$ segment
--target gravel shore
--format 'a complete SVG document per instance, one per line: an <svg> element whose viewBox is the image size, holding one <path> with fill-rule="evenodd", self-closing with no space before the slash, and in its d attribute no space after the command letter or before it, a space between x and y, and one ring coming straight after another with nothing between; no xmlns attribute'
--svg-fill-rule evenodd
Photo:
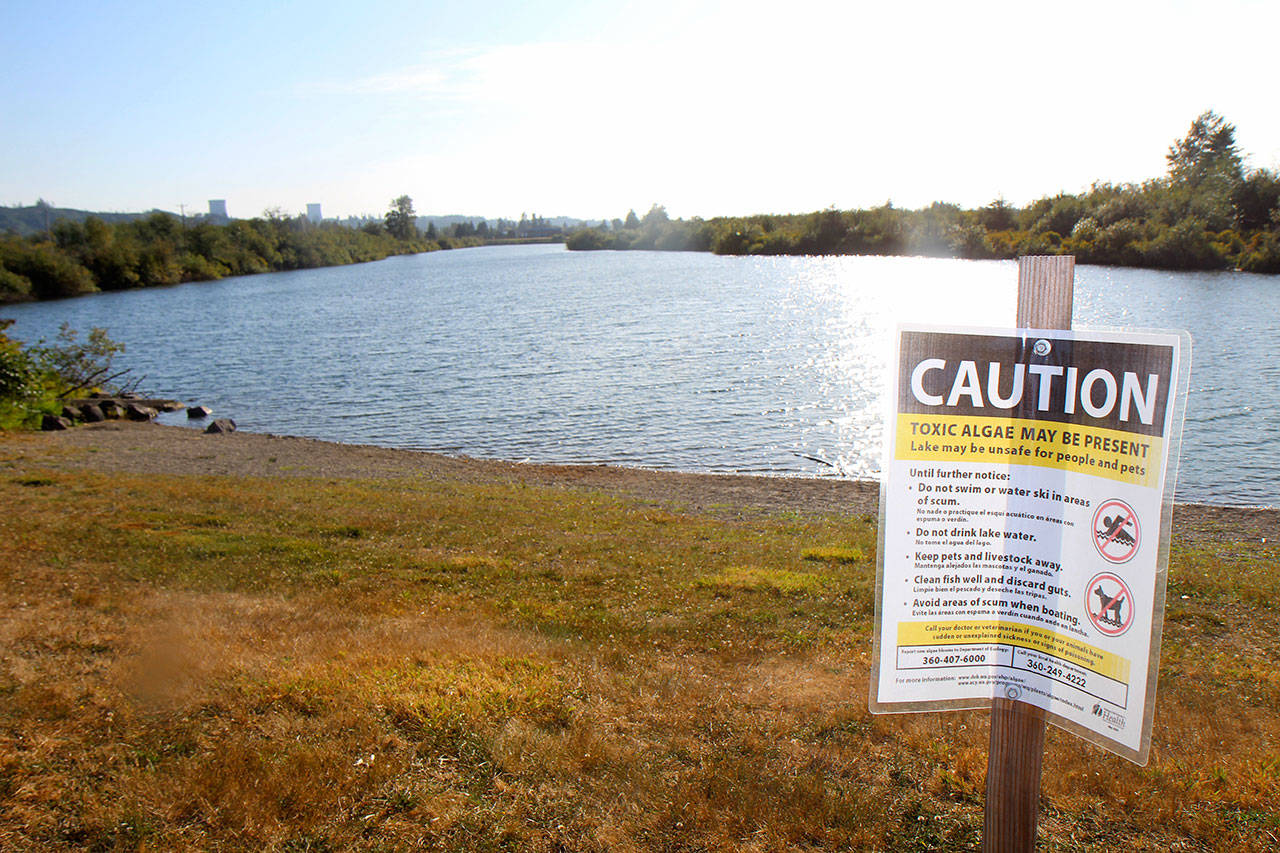
<svg viewBox="0 0 1280 853"><path fill-rule="evenodd" d="M213 436L191 429L145 423L112 421L82 426L64 432L0 434L0 463L9 470L39 467L162 475L387 479L419 478L473 482L519 482L557 487L588 489L653 501L674 503L694 511L732 515L744 512L794 512L876 516L880 486L875 482L830 479L681 473L598 465L543 465L460 458L426 452L334 443L305 438L241 432ZM1280 540L1280 510L1178 504L1174 516L1174 537L1190 543Z"/></svg>

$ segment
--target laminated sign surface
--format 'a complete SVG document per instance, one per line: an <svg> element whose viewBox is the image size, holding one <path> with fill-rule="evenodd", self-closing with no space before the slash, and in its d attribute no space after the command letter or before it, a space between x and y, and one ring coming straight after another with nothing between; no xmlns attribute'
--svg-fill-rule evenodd
<svg viewBox="0 0 1280 853"><path fill-rule="evenodd" d="M887 429L881 512L875 663L869 704L876 713L990 706L993 697L1015 698L1047 709L1052 722L1142 764L1149 747L1162 619L1172 498L1189 356L1189 340L1181 334L901 327L897 336L895 403Z"/></svg>

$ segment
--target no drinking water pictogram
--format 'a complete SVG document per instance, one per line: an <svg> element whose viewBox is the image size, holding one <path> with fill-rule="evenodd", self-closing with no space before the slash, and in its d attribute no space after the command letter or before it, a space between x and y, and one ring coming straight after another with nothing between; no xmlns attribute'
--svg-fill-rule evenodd
<svg viewBox="0 0 1280 853"><path fill-rule="evenodd" d="M1141 540L1141 528L1136 513L1130 505L1120 499L1110 499L1103 502L1095 513L1092 522L1094 543L1100 555L1110 563L1119 564L1129 561L1138 551Z"/></svg>

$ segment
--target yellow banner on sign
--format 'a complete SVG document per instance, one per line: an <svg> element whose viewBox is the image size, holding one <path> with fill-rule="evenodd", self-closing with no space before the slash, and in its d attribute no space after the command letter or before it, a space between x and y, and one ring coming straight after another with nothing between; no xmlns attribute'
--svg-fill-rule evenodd
<svg viewBox="0 0 1280 853"><path fill-rule="evenodd" d="M978 643L1015 645L1049 654L1101 675L1127 684L1130 676L1130 660L1046 629L1015 622L987 621L963 621L949 622L901 622L898 627L898 646L924 646L974 644Z"/></svg>
<svg viewBox="0 0 1280 853"><path fill-rule="evenodd" d="M960 461L1033 465L1104 477L1143 486L1157 485L1163 457L1163 438L1129 432L1048 421L1010 418L899 413L898 417L895 456L899 460L952 462Z"/></svg>

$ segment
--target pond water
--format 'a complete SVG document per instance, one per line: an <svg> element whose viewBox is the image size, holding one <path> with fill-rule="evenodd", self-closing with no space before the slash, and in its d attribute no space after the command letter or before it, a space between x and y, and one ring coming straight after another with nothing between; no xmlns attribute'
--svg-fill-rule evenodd
<svg viewBox="0 0 1280 853"><path fill-rule="evenodd" d="M64 320L81 331L99 325L128 347L120 362L142 377L146 392L204 404L248 430L514 460L611 463L661 469L782 475L876 477L880 468L884 377L892 327L903 321L1012 326L1016 263L880 257L737 258L694 253L570 252L555 245L480 248L392 258L372 264L265 275L0 308L20 339L52 338ZM1274 506L1280 489L1280 278L1233 273L1172 273L1083 266L1076 269L1075 326L1183 329L1194 336L1193 365L1177 500Z"/></svg>

